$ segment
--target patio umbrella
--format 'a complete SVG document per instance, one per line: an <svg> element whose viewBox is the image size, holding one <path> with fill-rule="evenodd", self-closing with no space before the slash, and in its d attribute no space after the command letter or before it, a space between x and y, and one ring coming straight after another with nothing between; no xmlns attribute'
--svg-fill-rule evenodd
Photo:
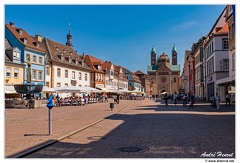
<svg viewBox="0 0 240 163"><path fill-rule="evenodd" d="M92 87L82 86L81 89L83 89L79 92L95 93L102 92L101 90L96 89Z"/></svg>
<svg viewBox="0 0 240 163"><path fill-rule="evenodd" d="M43 86L42 92L45 93L55 93L57 91L53 88L50 88L46 86Z"/></svg>
<svg viewBox="0 0 240 163"><path fill-rule="evenodd" d="M82 87L74 86L69 86L65 87L55 87L53 88L57 91L55 92L79 92L83 91L83 88Z"/></svg>

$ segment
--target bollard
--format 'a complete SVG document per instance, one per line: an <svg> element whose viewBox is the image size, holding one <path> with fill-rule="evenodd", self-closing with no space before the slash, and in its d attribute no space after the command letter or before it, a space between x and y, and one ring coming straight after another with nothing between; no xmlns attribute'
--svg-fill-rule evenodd
<svg viewBox="0 0 240 163"><path fill-rule="evenodd" d="M114 103L110 103L110 107L112 111L114 107Z"/></svg>

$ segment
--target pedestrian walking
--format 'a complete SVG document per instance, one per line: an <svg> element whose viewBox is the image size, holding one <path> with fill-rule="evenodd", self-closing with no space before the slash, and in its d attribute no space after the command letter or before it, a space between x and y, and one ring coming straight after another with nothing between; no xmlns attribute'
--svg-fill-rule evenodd
<svg viewBox="0 0 240 163"><path fill-rule="evenodd" d="M120 97L119 93L118 95L117 93L117 104L119 104L120 100L119 102Z"/></svg>
<svg viewBox="0 0 240 163"><path fill-rule="evenodd" d="M177 97L178 97L177 93L175 92L174 97L174 101L175 107L177 102Z"/></svg>
<svg viewBox="0 0 240 163"><path fill-rule="evenodd" d="M226 95L226 105L229 104L230 106L230 96L228 92Z"/></svg>
<svg viewBox="0 0 240 163"><path fill-rule="evenodd" d="M105 101L108 102L108 97L109 96L105 95Z"/></svg>
<svg viewBox="0 0 240 163"><path fill-rule="evenodd" d="M166 92L164 97L166 106L168 106L168 98L169 98L167 94Z"/></svg>
<svg viewBox="0 0 240 163"><path fill-rule="evenodd" d="M187 95L185 93L183 96L183 106L186 106L187 102Z"/></svg>
<svg viewBox="0 0 240 163"><path fill-rule="evenodd" d="M196 95L192 94L190 95L189 108L189 109L193 109L193 106L195 102L195 96Z"/></svg>
<svg viewBox="0 0 240 163"><path fill-rule="evenodd" d="M215 98L217 110L220 110L220 94L219 96L217 92Z"/></svg>
<svg viewBox="0 0 240 163"><path fill-rule="evenodd" d="M114 103L117 103L117 96L115 95L113 95L114 101Z"/></svg>
<svg viewBox="0 0 240 163"><path fill-rule="evenodd" d="M190 98L188 109L193 109L193 102Z"/></svg>

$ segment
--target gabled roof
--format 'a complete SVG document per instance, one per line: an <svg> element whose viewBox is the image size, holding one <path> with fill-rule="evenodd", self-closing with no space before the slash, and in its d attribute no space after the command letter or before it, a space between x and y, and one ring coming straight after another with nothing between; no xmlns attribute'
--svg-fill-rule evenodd
<svg viewBox="0 0 240 163"><path fill-rule="evenodd" d="M143 75L144 73L139 70L137 71L133 74L139 75Z"/></svg>
<svg viewBox="0 0 240 163"><path fill-rule="evenodd" d="M208 36L212 35L210 34L213 33L216 28L220 22L222 18L222 22L223 20L225 23L225 18L224 18L227 6L223 9L223 10L221 14L220 14L218 18L215 22L211 29L207 35Z"/></svg>
<svg viewBox="0 0 240 163"><path fill-rule="evenodd" d="M99 72L104 73L102 66L103 61L97 58L90 55L85 55L84 58L86 58L86 64L90 65L90 66L95 72ZM101 69L100 70L96 69L97 68L93 65L101 65Z"/></svg>
<svg viewBox="0 0 240 163"><path fill-rule="evenodd" d="M46 56L51 58L48 59L55 61L63 63L74 66L79 67L86 68L84 69L93 70L85 65L86 64L80 65L71 63L66 59L68 58L72 60L72 59L77 61L76 62L80 61L84 62L82 58L84 56L78 55L78 54L72 47L65 45L62 44L55 41L51 40L47 38L44 38L44 42L46 43L47 53L48 51L49 56L48 55ZM61 56L62 57L66 58L63 60L61 60Z"/></svg>
<svg viewBox="0 0 240 163"><path fill-rule="evenodd" d="M20 43L26 47L30 48L31 49L39 51L43 53L45 53L45 48L39 45L39 47L36 46L36 42L24 29L15 27L15 26L7 24L5 24L5 27L17 38ZM27 39L27 43L25 45L24 40L25 39Z"/></svg>
<svg viewBox="0 0 240 163"><path fill-rule="evenodd" d="M113 64L114 63L108 62L110 61L106 61L102 63L102 68L103 70L108 69L110 69Z"/></svg>
<svg viewBox="0 0 240 163"><path fill-rule="evenodd" d="M141 83L141 82L138 76L132 73L131 74L133 78L134 82Z"/></svg>
<svg viewBox="0 0 240 163"><path fill-rule="evenodd" d="M215 34L223 34L228 33L228 23L226 23L220 30L214 33Z"/></svg>

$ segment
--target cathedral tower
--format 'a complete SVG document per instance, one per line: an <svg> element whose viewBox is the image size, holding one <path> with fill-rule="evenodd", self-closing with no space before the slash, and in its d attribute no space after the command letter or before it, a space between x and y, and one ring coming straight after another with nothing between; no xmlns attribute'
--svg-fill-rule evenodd
<svg viewBox="0 0 240 163"><path fill-rule="evenodd" d="M177 65L177 50L175 44L174 45L172 49L172 65Z"/></svg>
<svg viewBox="0 0 240 163"><path fill-rule="evenodd" d="M156 50L154 46L154 44L151 51L151 66L155 66L156 64Z"/></svg>

